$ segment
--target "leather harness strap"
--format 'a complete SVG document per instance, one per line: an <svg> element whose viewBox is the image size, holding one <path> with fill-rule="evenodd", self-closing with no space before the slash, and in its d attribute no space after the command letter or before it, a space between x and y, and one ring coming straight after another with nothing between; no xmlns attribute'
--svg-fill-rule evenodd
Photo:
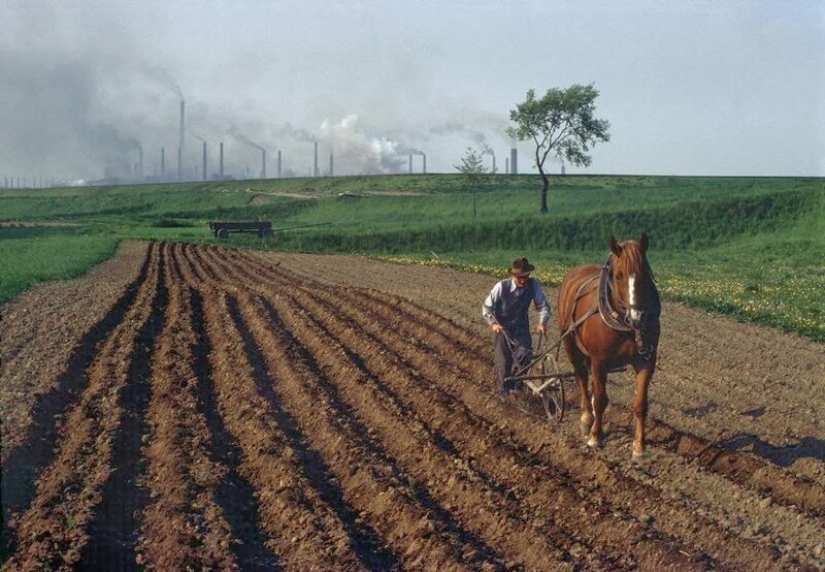
<svg viewBox="0 0 825 572"><path fill-rule="evenodd" d="M599 275L598 306L598 310L603 321L610 328L617 331L629 332L634 329L626 322L625 316L612 307L610 299L611 284L610 277L611 266L609 259L602 267Z"/></svg>

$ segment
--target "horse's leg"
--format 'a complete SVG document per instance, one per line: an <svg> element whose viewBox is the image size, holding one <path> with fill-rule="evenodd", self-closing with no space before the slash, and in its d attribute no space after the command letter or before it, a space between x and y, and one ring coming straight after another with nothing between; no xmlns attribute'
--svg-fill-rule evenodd
<svg viewBox="0 0 825 572"><path fill-rule="evenodd" d="M593 418L588 385L588 368L584 356L578 349L573 341L568 337L563 338L563 344L569 360L573 366L575 378L580 388L580 428L582 435L586 437L588 435L593 422Z"/></svg>
<svg viewBox="0 0 825 572"><path fill-rule="evenodd" d="M588 374L588 368L583 362L578 365L574 364L574 369L575 377L579 385L580 391L580 430L583 437L589 435L594 419L590 396Z"/></svg>
<svg viewBox="0 0 825 572"><path fill-rule="evenodd" d="M632 449L632 460L642 460L645 456L645 422L648 409L648 391L649 383L653 375L655 365L651 363L635 367L636 376L635 381L634 404L633 408L635 425Z"/></svg>
<svg viewBox="0 0 825 572"><path fill-rule="evenodd" d="M600 361L594 359L591 363L592 404L594 415L593 425L590 429L590 437L588 441L588 446L595 448L601 447L603 436L602 429L604 412L608 403L606 388L607 375Z"/></svg>

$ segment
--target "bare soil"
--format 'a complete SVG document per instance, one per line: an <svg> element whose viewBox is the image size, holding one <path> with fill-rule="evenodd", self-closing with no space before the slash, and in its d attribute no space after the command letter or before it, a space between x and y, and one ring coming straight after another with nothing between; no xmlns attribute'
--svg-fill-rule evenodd
<svg viewBox="0 0 825 572"><path fill-rule="evenodd" d="M496 278L430 267L395 265L363 258L252 252L200 245L125 243L116 257L78 281L35 289L2 308L1 357L3 569L296 570L825 570L825 346L804 339L665 303L659 366L651 388L648 457L642 464L630 461L630 374L613 374L609 383L608 438L602 450L590 450L578 432L577 388L568 384L568 413L560 424L547 422L529 398L503 402L493 392L491 344L479 307Z"/></svg>

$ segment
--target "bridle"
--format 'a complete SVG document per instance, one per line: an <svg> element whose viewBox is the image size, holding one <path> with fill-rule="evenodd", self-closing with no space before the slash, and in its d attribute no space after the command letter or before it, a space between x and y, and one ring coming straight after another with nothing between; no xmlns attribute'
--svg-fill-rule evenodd
<svg viewBox="0 0 825 572"><path fill-rule="evenodd" d="M655 349L652 343L645 344L650 325L657 323L660 315L660 303L657 296L653 296L650 301L643 303L630 303L622 300L617 293L616 297L619 301L617 309L613 307L611 294L616 291L613 278L612 256L610 256L600 270L598 290L598 305L599 313L604 323L610 328L616 331L633 333L639 355L645 361L650 361ZM639 315L637 319L632 319L633 311Z"/></svg>

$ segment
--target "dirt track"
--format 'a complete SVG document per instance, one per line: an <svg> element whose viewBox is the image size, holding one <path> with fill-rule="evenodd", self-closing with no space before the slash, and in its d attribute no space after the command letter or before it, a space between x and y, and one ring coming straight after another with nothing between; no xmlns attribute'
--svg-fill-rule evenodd
<svg viewBox="0 0 825 572"><path fill-rule="evenodd" d="M579 436L575 406L559 427L528 415L493 396L490 342L480 320L480 304L495 279L434 268L399 266L355 258L253 253L211 247L132 243L84 280L35 290L3 309L2 369L4 569L483 570L774 570L825 568L825 424L822 420L825 362L823 345L665 304L660 364L651 389L650 458L642 465L630 463L630 378L612 376L606 448L591 452Z"/></svg>

